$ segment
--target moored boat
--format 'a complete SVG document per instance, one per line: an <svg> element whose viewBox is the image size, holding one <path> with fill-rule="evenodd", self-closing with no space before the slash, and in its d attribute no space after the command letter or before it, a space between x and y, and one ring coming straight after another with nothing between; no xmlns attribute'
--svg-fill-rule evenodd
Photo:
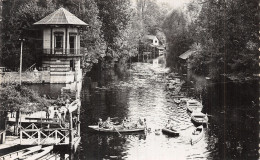
<svg viewBox="0 0 260 160"><path fill-rule="evenodd" d="M199 124L207 124L208 122L208 118L207 114L205 114L201 112L193 112L191 115L191 119L194 123Z"/></svg>
<svg viewBox="0 0 260 160"><path fill-rule="evenodd" d="M163 134L166 134L170 136L179 136L179 132L178 131L173 129L163 128L162 131Z"/></svg>
<svg viewBox="0 0 260 160"><path fill-rule="evenodd" d="M199 101L192 99L190 100L188 100L187 103L187 109L189 112L198 111L200 112L201 111L203 106L202 105Z"/></svg>
<svg viewBox="0 0 260 160"><path fill-rule="evenodd" d="M72 112L76 110L81 104L81 103L80 99L78 99L74 100L71 104L70 103L68 108L69 112Z"/></svg>
<svg viewBox="0 0 260 160"><path fill-rule="evenodd" d="M145 127L139 128L125 128L120 125L115 126L112 128L101 128L97 125L92 125L87 127L94 129L96 131L100 132L115 133L119 133L117 132L121 133L136 132L141 132L145 131Z"/></svg>
<svg viewBox="0 0 260 160"><path fill-rule="evenodd" d="M191 141L191 145L193 145L198 142L202 139L204 135L203 130L203 126L198 126L192 133L190 143Z"/></svg>

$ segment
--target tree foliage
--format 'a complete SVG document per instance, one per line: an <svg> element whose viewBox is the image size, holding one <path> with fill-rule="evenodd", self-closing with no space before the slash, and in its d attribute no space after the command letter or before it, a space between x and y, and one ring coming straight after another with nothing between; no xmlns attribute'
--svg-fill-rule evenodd
<svg viewBox="0 0 260 160"><path fill-rule="evenodd" d="M14 85L2 85L0 89L0 102L1 110L8 111L14 111L31 112L38 111L43 109L49 105L49 102L44 98L40 97L38 93L25 87L26 86Z"/></svg>
<svg viewBox="0 0 260 160"><path fill-rule="evenodd" d="M177 10L173 10L166 18L163 24L163 30L166 36L167 41L168 45L167 64L167 66L172 67L177 67L178 56L188 50L193 41L187 28L187 21L184 14L181 12Z"/></svg>
<svg viewBox="0 0 260 160"><path fill-rule="evenodd" d="M202 49L199 53L192 56L191 61L193 71L198 74L212 77L213 78L217 78L221 75L235 76L240 78L251 77L258 72L257 60L258 44L258 10L257 12L258 2L254 0L242 1L244 0L231 0L227 1L223 0L200 0L195 3L195 1L188 4L181 22L184 23L181 28L187 27L187 31L180 34L189 40L201 44ZM176 44L183 42L183 38L178 38L181 31L178 26L183 23L178 23L179 16L172 16L177 15L175 10L165 21L165 31L170 48L170 54L175 53L172 55L179 55L178 49L170 47ZM187 46L182 46L188 50ZM177 14L181 15L182 13Z"/></svg>

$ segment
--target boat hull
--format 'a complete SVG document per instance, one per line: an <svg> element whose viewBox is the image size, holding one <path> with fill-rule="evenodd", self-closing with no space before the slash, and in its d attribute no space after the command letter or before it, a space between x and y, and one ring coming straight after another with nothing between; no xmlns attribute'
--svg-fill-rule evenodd
<svg viewBox="0 0 260 160"><path fill-rule="evenodd" d="M203 128L204 127L200 126L196 128L196 132L197 131L199 127L201 130L199 134L197 135L193 135L192 133L191 140L191 145L193 145L197 143L202 139L204 135Z"/></svg>
<svg viewBox="0 0 260 160"><path fill-rule="evenodd" d="M127 133L140 132L144 132L145 130L145 128L137 128L129 129L120 127L122 126L118 127L114 127L117 129L110 129L100 128L96 125L92 125L94 126L87 126L90 128L96 131L106 133L119 133L117 132L122 133Z"/></svg>
<svg viewBox="0 0 260 160"><path fill-rule="evenodd" d="M174 136L179 136L179 132L168 129L164 128L162 129L162 133L167 135Z"/></svg>

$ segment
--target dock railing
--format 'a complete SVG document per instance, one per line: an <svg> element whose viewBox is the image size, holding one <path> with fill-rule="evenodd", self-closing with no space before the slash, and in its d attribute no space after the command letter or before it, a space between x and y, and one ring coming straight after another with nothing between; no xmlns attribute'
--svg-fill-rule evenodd
<svg viewBox="0 0 260 160"><path fill-rule="evenodd" d="M69 129L63 128L53 128L51 129L24 129L20 131L20 144L23 145L68 145L69 143Z"/></svg>

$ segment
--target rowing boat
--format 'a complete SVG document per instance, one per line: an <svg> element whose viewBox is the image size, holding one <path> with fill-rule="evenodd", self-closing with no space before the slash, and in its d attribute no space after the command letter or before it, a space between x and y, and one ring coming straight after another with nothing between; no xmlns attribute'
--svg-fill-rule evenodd
<svg viewBox="0 0 260 160"><path fill-rule="evenodd" d="M192 132L191 139L191 145L192 145L198 142L202 139L204 134L203 131L203 126L199 126Z"/></svg>
<svg viewBox="0 0 260 160"><path fill-rule="evenodd" d="M190 112L197 111L201 111L203 107L201 103L199 101L192 99L190 100L188 100L187 103L187 110Z"/></svg>
<svg viewBox="0 0 260 160"><path fill-rule="evenodd" d="M208 122L208 118L207 114L205 114L201 112L194 112L191 114L191 118L192 122L193 122L200 125L203 124L207 124Z"/></svg>
<svg viewBox="0 0 260 160"><path fill-rule="evenodd" d="M162 133L172 136L179 136L179 132L177 130L164 128L162 129Z"/></svg>
<svg viewBox="0 0 260 160"><path fill-rule="evenodd" d="M90 128L96 130L94 131L103 132L112 133L116 133L120 132L121 133L136 132L142 132L146 129L144 127L140 128L124 128L120 125L121 126L114 126L112 129L108 128L109 129L105 128L101 128L97 125L90 125L92 126L87 126Z"/></svg>

